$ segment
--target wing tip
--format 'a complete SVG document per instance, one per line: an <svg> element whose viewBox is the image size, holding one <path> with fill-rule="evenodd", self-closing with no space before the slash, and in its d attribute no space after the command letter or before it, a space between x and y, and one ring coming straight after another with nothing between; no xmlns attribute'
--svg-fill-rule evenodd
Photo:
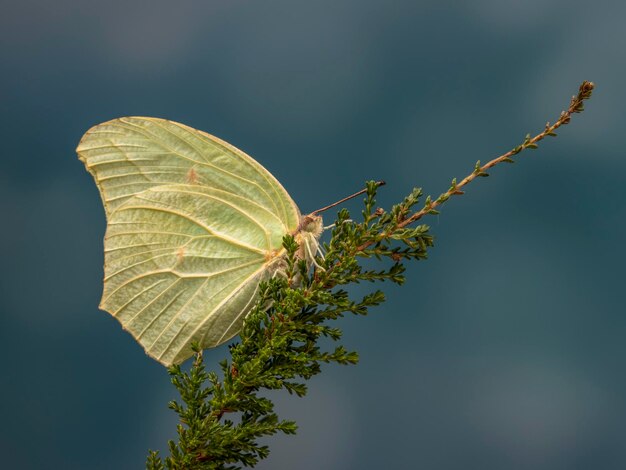
<svg viewBox="0 0 626 470"><path fill-rule="evenodd" d="M108 120L92 126L83 134L75 150L78 156L79 160L83 162L89 171L88 156L84 153L92 149L88 147L87 142L96 134L97 129L107 126L114 125L117 123L121 123L128 122L128 120L161 121L168 121L161 118L138 116L123 116Z"/></svg>

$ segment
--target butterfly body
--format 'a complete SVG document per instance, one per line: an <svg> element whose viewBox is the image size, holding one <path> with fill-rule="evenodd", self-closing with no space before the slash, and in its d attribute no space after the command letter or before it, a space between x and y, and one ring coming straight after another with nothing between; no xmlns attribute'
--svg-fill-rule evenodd
<svg viewBox="0 0 626 470"><path fill-rule="evenodd" d="M131 333L150 355L165 365L180 363L192 355L191 342L198 342L202 348L223 344L238 333L245 317L256 302L259 283L280 271L285 252L281 242L285 234L294 234L301 243L301 252L315 253L319 234L310 222L303 227L301 212L283 187L267 170L246 154L227 143L208 134L174 122L155 118L130 117L113 120L94 127L85 134L77 149L79 157L93 176L100 191L107 218L104 289L100 307L113 315Z"/></svg>

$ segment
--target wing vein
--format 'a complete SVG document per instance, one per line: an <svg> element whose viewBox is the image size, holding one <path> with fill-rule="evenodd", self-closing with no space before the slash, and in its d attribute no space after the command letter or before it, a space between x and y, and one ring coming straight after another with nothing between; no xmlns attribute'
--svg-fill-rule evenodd
<svg viewBox="0 0 626 470"><path fill-rule="evenodd" d="M134 209L136 209L163 212L178 216L191 222L203 229L209 234L213 235L232 244L256 253L265 254L266 250L261 249L247 244L219 232L216 232L200 221L187 214L169 208L134 205L125 205L118 209L119 212ZM139 195L134 197L149 202L155 202Z"/></svg>
<svg viewBox="0 0 626 470"><path fill-rule="evenodd" d="M135 295L128 301L125 303L114 312L110 312L112 316L116 317L119 312L123 310L135 300L139 297L146 292L150 290L157 285L165 281L165 279L162 279L152 284Z"/></svg>

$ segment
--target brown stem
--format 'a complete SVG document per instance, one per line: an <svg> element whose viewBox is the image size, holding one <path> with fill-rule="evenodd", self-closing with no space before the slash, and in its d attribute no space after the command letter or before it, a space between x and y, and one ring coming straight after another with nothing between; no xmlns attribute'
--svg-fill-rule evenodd
<svg viewBox="0 0 626 470"><path fill-rule="evenodd" d="M547 136L556 136L554 131L560 127L569 123L571 119L572 114L584 111L583 102L591 97L592 92L594 88L594 83L587 81L583 81L579 88L578 94L572 97L568 110L562 112L558 120L551 126L548 121L545 127L544 131L531 138L528 135L522 144L481 166L478 161L473 172L458 183L454 180L450 188L433 201L429 200L423 208L409 217L399 222L392 230L377 237L378 241L388 238L395 230L403 228L415 222L428 214L436 213L435 208L446 202L451 196L463 194L462 188L479 176L488 176L486 171L502 162L513 162L512 157L528 148L534 149L537 148L537 143L542 140ZM365 243L358 247L356 251L362 251L376 242L376 240Z"/></svg>
<svg viewBox="0 0 626 470"><path fill-rule="evenodd" d="M458 183L453 183L449 190L442 194L434 201L429 202L420 210L398 224L398 228L402 228L420 219L425 215L430 213L437 207L441 205L452 196L464 194L460 189L467 185L479 176L487 176L486 171L502 162L512 162L513 156L528 148L537 148L537 143L542 140L548 135L555 136L554 131L563 125L568 124L572 114L582 112L583 110L583 102L591 96L594 86L592 82L584 81L579 88L578 94L572 97L568 110L561 113L559 119L552 125L547 123L544 131L531 138L527 137L523 143L513 149L481 166L477 165L474 171Z"/></svg>

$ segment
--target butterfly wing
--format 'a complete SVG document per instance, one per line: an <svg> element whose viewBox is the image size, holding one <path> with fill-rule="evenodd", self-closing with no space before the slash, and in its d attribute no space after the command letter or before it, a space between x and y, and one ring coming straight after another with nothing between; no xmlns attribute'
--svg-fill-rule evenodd
<svg viewBox="0 0 626 470"><path fill-rule="evenodd" d="M79 157L93 176L100 191L107 216L129 198L144 190L163 184L195 184L224 190L253 200L277 215L290 227L296 227L299 222L299 212L296 205L282 186L269 172L247 154L218 138L179 123L162 119L143 117L124 117L100 124L88 130L79 143L77 150Z"/></svg>
<svg viewBox="0 0 626 470"><path fill-rule="evenodd" d="M101 307L117 318L145 349L148 354L166 365L181 362L192 355L191 343L195 341L203 347L218 346L238 333L245 315L254 305L258 283L269 276L277 268L283 235L296 229L300 214L295 204L275 178L252 158L221 140L178 123L152 118L122 118L96 126L85 134L77 151L96 181L102 197L108 222L105 240L105 278Z"/></svg>

